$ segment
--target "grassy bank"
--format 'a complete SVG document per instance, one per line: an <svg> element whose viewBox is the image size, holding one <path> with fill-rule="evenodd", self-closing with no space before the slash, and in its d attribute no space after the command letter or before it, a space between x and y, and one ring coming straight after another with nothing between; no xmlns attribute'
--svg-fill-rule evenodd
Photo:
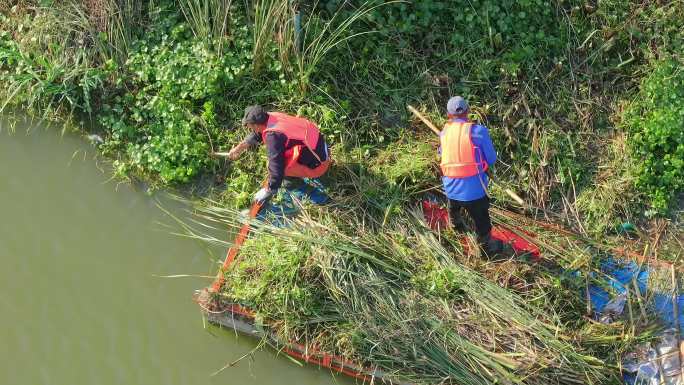
<svg viewBox="0 0 684 385"><path fill-rule="evenodd" d="M379 151L396 143L426 141L405 111L407 102L417 105L439 123L443 122L443 106L449 95L463 94L470 98L478 118L490 127L502 160L498 168L499 177L522 194L529 205L560 214L565 222L579 230L594 233L613 230L616 224L663 216L676 217L682 189L682 75L681 70L682 2L664 5L606 1L596 5L571 2L478 2L452 6L439 1L400 4L320 2L315 7L300 5L304 23L298 39L294 30L292 9L283 1L259 1L236 4L219 0L136 2L110 0L101 2L17 1L3 6L1 19L3 106L18 106L44 116L77 114L95 119L103 129L101 150L115 159L119 176L142 176L161 185L190 183L203 173L217 174L218 187L226 187L225 201L240 208L259 179L251 170L255 157L230 165L209 156L210 150L225 149L245 135L236 123L245 104L263 103L272 108L305 115L318 122L337 152L353 155L360 164L373 165ZM411 166L422 176L418 183L433 183L437 174L425 163Z"/></svg>
<svg viewBox="0 0 684 385"><path fill-rule="evenodd" d="M3 109L20 108L50 119L93 120L102 139L98 149L111 158L118 177L143 178L158 186L194 186L201 180L212 180L214 203L202 212L223 225L236 223L236 210L246 207L265 172L264 152L255 152L233 163L210 157L212 151L226 150L247 135L238 123L246 105L261 103L274 110L303 115L318 123L332 147L335 163L325 180L335 201L326 208L310 208L286 230L262 225L244 248L244 261L232 272L224 296L251 305L286 338L308 339L346 357L381 366L397 376L421 383L437 383L444 378L461 383L545 383L561 377L561 383L617 381L619 354L637 340L648 337L648 321L632 318L616 325L598 325L582 317L585 305L576 297L585 280L558 272L580 269L586 274L596 270L595 257L606 255L609 243L623 243L657 258L676 260L681 250L681 200L684 184L684 73L681 69L684 35L684 2L669 2L489 1L344 2L332 0L297 5L302 15L302 29L295 28L293 3L281 0L229 1L222 0L84 1L19 1L0 4L0 79ZM501 160L496 169L499 179L525 198L527 226L543 234L545 255L554 257L553 266L535 266L514 262L494 268L466 252L454 234L433 235L411 213L416 201L438 184L435 137L406 113L406 104L413 104L441 125L447 97L460 93L470 100L475 117L489 127ZM573 236L544 233L530 218L560 223L574 232ZM626 241L615 228L626 221L637 224L636 242ZM501 206L513 207L499 186L491 190ZM497 215L497 222L512 221L510 216Z"/></svg>

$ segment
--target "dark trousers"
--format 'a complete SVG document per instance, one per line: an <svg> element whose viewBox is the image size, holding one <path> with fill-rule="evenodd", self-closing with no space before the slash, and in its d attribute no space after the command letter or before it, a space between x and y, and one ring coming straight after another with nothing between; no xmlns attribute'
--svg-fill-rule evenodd
<svg viewBox="0 0 684 385"><path fill-rule="evenodd" d="M475 231L478 237L478 240L486 240L491 232L492 226L489 211L490 202L488 196L486 196L480 199L472 201L459 201L449 199L449 211L452 224L456 230L464 231L466 228L461 215L461 208L464 208L472 219L475 225Z"/></svg>

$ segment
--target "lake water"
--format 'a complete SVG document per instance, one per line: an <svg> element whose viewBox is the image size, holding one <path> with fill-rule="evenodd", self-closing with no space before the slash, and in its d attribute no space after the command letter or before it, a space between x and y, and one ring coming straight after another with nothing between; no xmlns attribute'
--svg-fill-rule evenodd
<svg viewBox="0 0 684 385"><path fill-rule="evenodd" d="M35 122L18 125L15 134L8 135L6 123L0 132L0 262L0 380L1 385L85 385L114 384L118 385L285 384L352 384L348 379L332 376L328 370L307 366L301 367L269 350L263 350L214 376L214 372L254 349L258 342L215 327L204 329L201 313L191 297L194 290L207 286L211 280L200 278L160 278L156 276L179 274L211 275L215 273L215 258L223 258L223 250L210 251L202 244L170 234L171 230L160 224L174 224L156 205L157 200L174 214L184 215L182 204L164 198L164 193L148 194L112 180L106 161L94 159L95 149L81 138L69 135L62 136L54 129L45 129Z"/></svg>

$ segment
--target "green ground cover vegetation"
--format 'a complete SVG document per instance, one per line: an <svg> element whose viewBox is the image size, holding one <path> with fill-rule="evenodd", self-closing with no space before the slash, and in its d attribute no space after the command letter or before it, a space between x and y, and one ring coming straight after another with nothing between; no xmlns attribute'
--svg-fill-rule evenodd
<svg viewBox="0 0 684 385"><path fill-rule="evenodd" d="M682 120L681 105L682 4L678 1L665 4L610 1L591 3L577 1L465 2L358 2L326 1L298 4L303 16L301 35L296 36L292 4L284 1L227 2L219 0L134 2L112 1L10 1L2 6L0 66L4 108L20 107L44 116L90 117L103 133L102 151L116 159L115 167L121 176L142 176L162 184L192 183L199 175L216 174L226 187L225 201L238 207L247 204L247 194L260 180L251 172L255 157L231 165L210 157L211 150L225 149L245 134L236 124L244 105L258 103L316 120L338 153L353 153L360 163L371 164L378 152L398 141L430 140L416 132L424 129L412 123L404 105L416 104L440 124L443 120L443 104L449 95L464 94L470 98L478 118L490 127L503 162L497 167L500 178L520 192L530 205L563 214L566 222L589 233L609 230L622 221L676 213L681 199ZM426 162L412 166L421 183L433 183L437 174Z"/></svg>
<svg viewBox="0 0 684 385"><path fill-rule="evenodd" d="M246 207L265 174L265 155L257 150L233 163L211 156L212 151L225 151L247 135L238 123L246 106L257 103L316 121L331 146L335 162L324 180L334 201L330 206L306 208L285 230L262 223L250 238L220 297L250 305L282 338L304 340L417 383L438 383L445 378L455 383L608 383L618 381L619 356L635 342L649 337L651 323L640 314L641 299L629 298L630 310L620 322L602 326L584 317L586 305L577 295L599 258L614 246L633 245L614 234L616 226L627 221L636 223L638 236L658 258L676 260L681 250L681 216L684 187L684 2L541 0L511 1L343 1L293 2L286 0L88 0L6 0L0 3L0 94L4 113L16 108L47 119L67 121L90 134L100 134L99 150L111 159L118 177L145 179L157 187L184 188L210 180L212 200L197 211L220 228L239 225L237 211ZM491 188L500 205L526 212L527 217L496 209L495 221L539 232L546 263L539 265L517 260L494 266L468 251L453 233L433 234L413 213L416 201L439 187L435 137L407 114L406 104L417 106L439 125L444 122L445 101L454 94L466 95L473 107L473 116L489 127L501 160L495 169L500 180L525 198L525 210L510 204L498 185ZM561 223L573 233L550 233L531 218ZM301 12L301 29L294 19L295 8ZM580 269L585 275L558 274Z"/></svg>

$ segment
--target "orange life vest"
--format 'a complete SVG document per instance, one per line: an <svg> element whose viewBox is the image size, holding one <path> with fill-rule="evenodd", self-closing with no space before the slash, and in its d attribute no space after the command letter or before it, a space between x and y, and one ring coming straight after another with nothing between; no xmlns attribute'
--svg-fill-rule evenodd
<svg viewBox="0 0 684 385"><path fill-rule="evenodd" d="M296 140L301 141L304 145L296 145L286 150L284 154L285 160L285 176L291 177L314 178L320 177L328 170L330 163L330 155L328 154L325 162L321 160L315 149L320 138L320 132L317 126L306 119L288 115L283 113L273 112L269 112L269 118L266 124L266 128L262 133L262 139L265 143L265 135L269 132L276 132L284 134L287 138L285 146L287 149L290 140ZM299 163L298 160L306 146L309 150L320 163L317 167L312 169Z"/></svg>
<svg viewBox="0 0 684 385"><path fill-rule="evenodd" d="M318 161L322 162L315 151L320 135L318 127L307 119L291 116L283 113L273 112L268 112L269 117L262 135L262 139L265 143L265 135L269 132L276 132L284 134L287 138L285 146L287 148L290 140L299 140L307 147Z"/></svg>
<svg viewBox="0 0 684 385"><path fill-rule="evenodd" d="M328 153L328 158L322 162L317 167L312 169L299 163L298 160L303 146L299 145L292 148L292 149L285 152L286 164L284 172L286 177L313 178L321 177L328 169L330 165L330 156Z"/></svg>
<svg viewBox="0 0 684 385"><path fill-rule="evenodd" d="M440 165L443 175L452 178L464 178L476 175L486 171L488 166L480 149L472 143L471 132L472 122L448 122L445 126L440 137L441 145L441 161ZM480 163L477 162L476 151L480 152Z"/></svg>

